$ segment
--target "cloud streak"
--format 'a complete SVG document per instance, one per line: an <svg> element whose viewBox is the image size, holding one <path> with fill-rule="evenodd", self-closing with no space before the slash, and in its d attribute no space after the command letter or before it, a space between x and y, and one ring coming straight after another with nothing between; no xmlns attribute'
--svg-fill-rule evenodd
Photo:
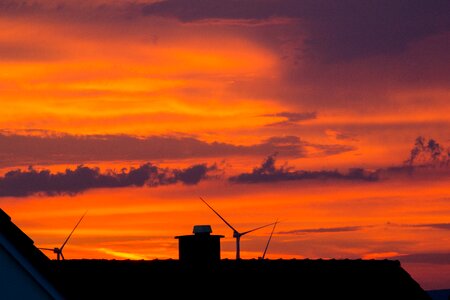
<svg viewBox="0 0 450 300"><path fill-rule="evenodd" d="M344 227L338 227L320 228L300 229L285 231L278 232L278 234L293 234L297 235L297 234L318 233L334 233L347 232L358 231L368 227L370 226L346 226Z"/></svg>
<svg viewBox="0 0 450 300"><path fill-rule="evenodd" d="M305 121L317 119L317 113L315 112L295 113L297 112L279 112L281 113L271 114L266 115L264 116L273 117L278 117L285 118L286 120L266 125L267 126L291 126L298 125L298 123Z"/></svg>
<svg viewBox="0 0 450 300"><path fill-rule="evenodd" d="M215 165L209 166L205 164L197 164L184 169L176 169L160 168L150 163L146 163L136 168L124 169L120 172L109 170L105 172L101 172L99 168L85 166L81 165L74 169L67 169L63 172L52 173L49 169L37 170L31 167L27 170L23 170L19 169L7 172L3 177L0 177L0 197L26 197L35 194L48 196L65 195L74 195L90 189L103 188L140 187L146 186L153 187L181 183L187 185L194 185L207 178L209 173L218 170Z"/></svg>
<svg viewBox="0 0 450 300"><path fill-rule="evenodd" d="M194 137L178 136L157 136L139 137L127 135L81 135L55 134L43 132L32 135L26 135L4 132L0 136L0 165L11 166L28 164L28 165L69 162L79 164L91 161L140 160L174 159L241 156L258 156L276 152L283 156L296 157L305 157L309 155L306 146L312 147L326 156L353 150L352 147L342 146L335 149L333 145L312 145L296 136L275 136L252 145L239 145L228 143L215 142L209 143ZM322 151L322 148L332 147L332 151Z"/></svg>
<svg viewBox="0 0 450 300"><path fill-rule="evenodd" d="M416 228L429 228L441 230L450 230L450 223L436 223L418 224L398 224L388 223L389 226L407 227Z"/></svg>

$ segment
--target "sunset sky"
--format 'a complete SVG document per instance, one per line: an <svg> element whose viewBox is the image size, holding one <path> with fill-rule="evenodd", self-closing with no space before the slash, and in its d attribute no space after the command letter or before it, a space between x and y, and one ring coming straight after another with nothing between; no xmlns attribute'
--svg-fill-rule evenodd
<svg viewBox="0 0 450 300"><path fill-rule="evenodd" d="M222 234L222 258L235 258L235 241L230 230L198 197L202 197L239 230L245 231L279 219L266 258L338 258L397 259L424 289L450 288L450 17L449 0L340 0L1 0L0 7L0 206L38 247L59 247L83 214L88 212L64 249L65 259L84 258L129 259L178 259L177 235L191 234L195 224L211 224L214 234ZM240 255L247 260L261 256L272 228L268 227L243 236ZM51 251L44 254L56 258Z"/></svg>

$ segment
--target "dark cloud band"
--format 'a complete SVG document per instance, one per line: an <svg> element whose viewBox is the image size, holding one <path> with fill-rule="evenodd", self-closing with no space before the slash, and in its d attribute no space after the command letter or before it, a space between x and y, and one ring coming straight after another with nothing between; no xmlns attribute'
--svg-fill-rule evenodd
<svg viewBox="0 0 450 300"><path fill-rule="evenodd" d="M319 228L299 229L287 231L278 232L278 234L296 234L317 233L335 233L346 232L359 231L369 226L346 226L344 227L339 227Z"/></svg>
<svg viewBox="0 0 450 300"><path fill-rule="evenodd" d="M92 161L138 160L143 161L166 159L173 159L242 156L265 156L270 153L276 152L283 156L296 157L306 157L308 153L305 146L313 147L324 156L355 150L352 146L340 145L314 145L304 141L296 136L275 136L252 145L240 145L216 142L209 143L193 137L179 136L157 136L139 137L127 135L86 135L52 134L42 133L38 135L25 135L5 132L0 134L0 165L4 167L22 165L50 164L55 163L68 163L81 164Z"/></svg>
<svg viewBox="0 0 450 300"><path fill-rule="evenodd" d="M276 160L276 154L268 156L259 167L255 167L252 172L244 173L230 177L229 180L236 183L265 183L287 181L314 180L355 180L372 182L388 178L404 177L407 176L411 178L414 176L426 178L437 178L450 175L450 149L445 150L445 148L432 139L427 140L422 137L418 137L412 150L410 158L402 165L372 170L368 170L363 168L351 168L345 173L335 170L310 171L308 170L296 170L282 166L278 168L275 164ZM323 152L325 156L342 153L341 145L310 145Z"/></svg>
<svg viewBox="0 0 450 300"><path fill-rule="evenodd" d="M174 169L160 168L149 163L146 163L137 168L133 168L119 172L111 170L102 173L99 168L80 166L74 169L67 169L63 172L53 173L49 169L37 170L31 167L27 170L15 170L7 172L3 177L0 177L0 197L25 197L35 194L39 194L48 196L63 195L74 195L89 189L102 188L138 187L147 186L153 187L180 183L188 185L193 185L208 177L208 173L218 170L215 165L211 166L204 164L193 165L185 169Z"/></svg>
<svg viewBox="0 0 450 300"><path fill-rule="evenodd" d="M335 170L331 171L326 170L324 171L316 171L294 170L290 168L280 167L275 167L275 155L269 155L260 167L255 167L251 173L243 173L229 178L230 182L241 183L264 183L286 181L313 180L352 180L375 181L379 179L377 171L373 172L358 168L351 169L345 174Z"/></svg>

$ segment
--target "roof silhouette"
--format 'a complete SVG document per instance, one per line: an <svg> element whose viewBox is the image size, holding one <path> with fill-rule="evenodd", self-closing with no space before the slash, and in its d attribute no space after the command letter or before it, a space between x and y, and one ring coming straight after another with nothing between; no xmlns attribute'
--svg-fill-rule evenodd
<svg viewBox="0 0 450 300"><path fill-rule="evenodd" d="M10 217L0 209L0 234L5 236L48 277L60 292L68 299L145 299L155 297L190 299L198 299L230 298L266 299L270 298L277 299L403 299L431 300L429 296L420 286L401 266L400 262L395 260L347 260L298 259L233 260L223 259L214 264L194 266L175 259L159 260L92 260L88 259L50 260L36 248L30 238L11 222Z"/></svg>
<svg viewBox="0 0 450 300"><path fill-rule="evenodd" d="M47 293L48 299L61 299L61 294L56 285L55 286L53 265L50 264L50 260L39 250L34 246L34 242L20 229L12 222L10 216L0 209L0 253L6 261L1 261L7 263L9 269L3 269L0 273L0 299L16 299L29 296L30 287L26 281L21 276L17 276L18 272L27 276L43 290ZM40 299L37 293L33 299ZM8 285L7 290L3 285Z"/></svg>
<svg viewBox="0 0 450 300"><path fill-rule="evenodd" d="M214 299L218 295L223 298L269 299L381 299L386 300L393 299L431 299L415 280L403 269L398 261L384 260L273 260L221 260L219 264L208 266L195 267L170 260L77 260L53 261L62 288L71 299L133 299L150 298L156 295L162 295L168 298L193 299Z"/></svg>

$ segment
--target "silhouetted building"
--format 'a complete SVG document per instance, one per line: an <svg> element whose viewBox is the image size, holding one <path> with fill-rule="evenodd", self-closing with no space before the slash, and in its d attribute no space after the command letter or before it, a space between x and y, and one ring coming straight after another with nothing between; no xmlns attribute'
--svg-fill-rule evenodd
<svg viewBox="0 0 450 300"><path fill-rule="evenodd" d="M28 299L32 300L49 299L64 299L56 289L50 278L50 260L40 251L34 246L34 242L14 224L11 222L11 218L0 208L0 299L4 300L15 299Z"/></svg>
<svg viewBox="0 0 450 300"><path fill-rule="evenodd" d="M223 235L211 235L212 230L210 225L195 225L193 229L194 235L188 235L178 236L174 237L179 240L179 259L181 262L190 264L207 265L217 263L221 260L220 251L220 239L224 237Z"/></svg>
<svg viewBox="0 0 450 300"><path fill-rule="evenodd" d="M398 261L386 260L295 260L247 259L235 260L223 259L211 269L182 263L178 260L71 260L53 261L60 283L68 298L76 300L81 299L149 299L153 298L182 299L271 299L281 300L290 299L325 300L332 299L355 300L432 300L429 296L411 276L403 269Z"/></svg>
<svg viewBox="0 0 450 300"><path fill-rule="evenodd" d="M194 235L176 237L180 243L180 260L171 259L163 260L108 260L104 259L50 260L34 246L33 241L11 222L10 218L0 208L0 300L17 299L96 299L144 299L158 297L173 299L241 299L300 299L415 300L431 300L429 296L420 286L401 266L400 261L386 260L334 260L284 259L270 260L244 259L238 260L220 259L220 235L213 235L209 225L194 226ZM214 262L214 267L209 268L210 262Z"/></svg>

